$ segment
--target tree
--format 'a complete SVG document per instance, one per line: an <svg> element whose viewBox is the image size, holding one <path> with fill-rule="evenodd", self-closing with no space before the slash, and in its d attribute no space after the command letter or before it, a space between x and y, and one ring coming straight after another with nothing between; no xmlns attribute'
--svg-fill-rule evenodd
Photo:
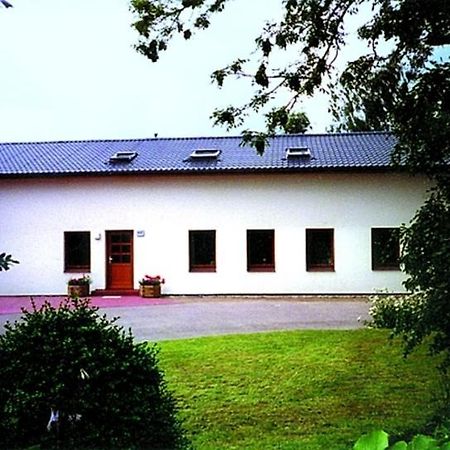
<svg viewBox="0 0 450 450"><path fill-rule="evenodd" d="M253 57L244 56L213 72L212 79L220 88L228 77L252 78L256 89L249 101L242 105L233 105L213 112L213 121L231 128L241 126L250 110L259 112L270 104L277 93L288 91L291 95L288 101L265 112L267 121L267 133L272 133L279 128L283 129L295 105L306 96L312 96L318 89L332 94L332 110L338 123L336 128L355 130L391 129L402 116L402 105L407 108L406 95L414 95L414 89L428 72L428 78L439 77L439 71L448 74L448 63L436 64L433 49L450 44L450 3L446 0L432 0L425 2L418 0L283 0L284 18L278 23L269 21L256 39L257 50ZM186 39L191 39L195 32L209 27L212 15L222 12L230 0L184 0L177 2L166 0L131 0L131 8L137 17L134 27L141 37L135 48L154 62L159 59L160 53L167 50L171 40L179 33ZM334 65L348 38L345 31L346 21L364 8L372 8L373 18L358 29L358 38L367 44L367 53L350 62L340 74ZM276 54L294 48L296 60L287 60L285 67L271 67L271 57ZM264 136L259 133L250 133L253 138ZM403 146L401 151L409 153L409 147ZM435 86L441 82L434 79Z"/></svg>
<svg viewBox="0 0 450 450"><path fill-rule="evenodd" d="M441 353L445 356L441 365L445 373L450 366L450 267L448 263L450 254L450 184L444 184L438 180L436 187L432 189L429 197L421 208L416 214L411 224L403 229L402 242L404 249L402 260L405 270L408 275L405 285L410 292L419 293L421 300L410 321L406 322L396 320L394 329L397 335L402 335L406 344L406 351L410 352L428 336L432 336L430 348L433 354Z"/></svg>
<svg viewBox="0 0 450 450"><path fill-rule="evenodd" d="M401 239L405 250L402 262L408 278L405 285L410 291L423 293L428 314L426 328L417 323L400 332L415 345L431 334L433 352L447 354L447 367L450 366L450 277L446 269L450 256L449 242L450 178L448 167L450 159L450 0L283 0L283 19L278 22L268 21L256 41L257 51L250 57L241 57L212 73L212 79L220 88L228 78L250 77L256 89L248 102L213 111L213 121L229 128L242 126L249 110L266 114L266 132L243 131L244 141L253 144L259 152L264 150L267 136L286 125L290 114L299 101L321 90L331 95L330 109L335 121L333 128L340 130L391 130L397 139L392 162L412 172L428 175L435 186L428 200L415 217L410 227L404 227ZM229 0L131 0L131 8L137 18L134 27L141 37L135 48L154 62L162 52L167 50L171 39L178 34L189 40L195 32L209 27L213 15L223 11ZM343 48L351 45L345 24L364 10L371 10L371 17L359 26L356 37L366 45L366 51L339 70L338 59ZM274 54L293 49L296 56L279 69L272 64ZM287 102L273 106L278 94L287 91L291 95Z"/></svg>
<svg viewBox="0 0 450 450"><path fill-rule="evenodd" d="M56 309L47 303L39 309L33 306L33 311L25 311L21 320L5 326L6 331L0 338L0 448L14 449L36 447L50 449L180 449L188 447L177 417L177 405L167 387L158 364L156 347L147 343L135 344L131 332L127 333L104 316L97 315L98 308L90 306L88 299L68 299Z"/></svg>

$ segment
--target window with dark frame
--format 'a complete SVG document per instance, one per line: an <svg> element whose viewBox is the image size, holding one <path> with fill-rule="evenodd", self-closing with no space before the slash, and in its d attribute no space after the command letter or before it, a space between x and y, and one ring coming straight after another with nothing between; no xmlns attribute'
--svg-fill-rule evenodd
<svg viewBox="0 0 450 450"><path fill-rule="evenodd" d="M275 272L275 241L274 230L247 230L247 270L250 272Z"/></svg>
<svg viewBox="0 0 450 450"><path fill-rule="evenodd" d="M74 232L64 232L64 272L90 272L91 268L90 232L83 231L81 232L78 231Z"/></svg>
<svg viewBox="0 0 450 450"><path fill-rule="evenodd" d="M400 266L399 262L400 256L399 228L387 228L372 228L371 231L372 266L372 270L400 270Z"/></svg>
<svg viewBox="0 0 450 450"><path fill-rule="evenodd" d="M306 229L306 265L307 271L334 271L334 229Z"/></svg>
<svg viewBox="0 0 450 450"><path fill-rule="evenodd" d="M189 231L189 270L192 272L216 272L216 230L196 230L194 231Z"/></svg>

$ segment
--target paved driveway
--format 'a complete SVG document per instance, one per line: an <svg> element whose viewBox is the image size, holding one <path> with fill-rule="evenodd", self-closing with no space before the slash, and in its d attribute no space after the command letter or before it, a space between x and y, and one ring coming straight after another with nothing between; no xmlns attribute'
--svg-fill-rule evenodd
<svg viewBox="0 0 450 450"><path fill-rule="evenodd" d="M338 328L348 329L361 326L358 317L367 318L368 305L363 302L310 302L288 301L258 300L244 300L242 301L217 301L209 303L204 302L168 305L162 305L151 308L140 307L132 309L118 308L110 312L121 317L119 323L127 327L131 327L137 339L159 340L200 336L280 330L316 328Z"/></svg>
<svg viewBox="0 0 450 450"><path fill-rule="evenodd" d="M130 306L100 307L100 311L105 313L110 317L120 317L118 323L126 328L130 327L137 340L150 340L155 341L213 335L244 333L278 330L307 329L350 329L362 326L361 320L367 319L368 303L363 300L303 300L296 298L235 298L229 299L225 297L212 299L198 298L174 298L163 302L139 303ZM0 314L0 330L6 320L14 320L20 316L16 313Z"/></svg>

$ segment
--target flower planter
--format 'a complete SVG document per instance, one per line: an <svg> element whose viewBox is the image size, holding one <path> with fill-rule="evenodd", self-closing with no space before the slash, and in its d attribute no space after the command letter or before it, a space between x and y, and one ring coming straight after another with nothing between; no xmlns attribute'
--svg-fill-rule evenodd
<svg viewBox="0 0 450 450"><path fill-rule="evenodd" d="M90 286L88 285L68 285L68 296L71 297L80 297L78 298L90 296L89 295L90 291Z"/></svg>
<svg viewBox="0 0 450 450"><path fill-rule="evenodd" d="M161 285L159 284L157 285L141 285L140 288L140 295L141 297L150 298L157 298L161 296Z"/></svg>

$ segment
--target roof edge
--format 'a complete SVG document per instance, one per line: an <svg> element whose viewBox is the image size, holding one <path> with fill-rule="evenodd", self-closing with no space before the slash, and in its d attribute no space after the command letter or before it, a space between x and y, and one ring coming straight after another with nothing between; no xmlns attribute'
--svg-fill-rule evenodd
<svg viewBox="0 0 450 450"><path fill-rule="evenodd" d="M127 177L134 176L144 177L161 176L197 176L238 175L256 175L279 174L302 174L353 173L409 173L407 168L388 166L333 167L321 168L303 168L300 170L295 168L289 169L284 168L242 169L214 170L209 171L195 170L164 170L142 171L126 171L118 172L114 171L102 172L97 171L76 173L72 172L50 173L0 174L0 179L42 179L70 177L75 178L98 177L118 177L123 176Z"/></svg>

